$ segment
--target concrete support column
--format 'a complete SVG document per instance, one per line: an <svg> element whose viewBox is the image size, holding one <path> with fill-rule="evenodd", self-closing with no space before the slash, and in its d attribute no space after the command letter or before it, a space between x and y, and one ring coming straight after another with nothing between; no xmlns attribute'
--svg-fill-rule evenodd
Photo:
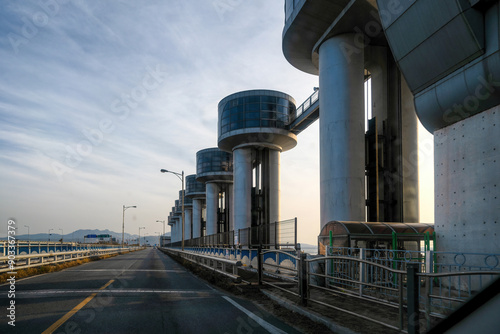
<svg viewBox="0 0 500 334"><path fill-rule="evenodd" d="M403 194L403 214L402 221L412 223L419 223L419 172L418 151L418 121L415 109L414 98L403 76L401 74L401 88L402 124L402 164L403 186L402 192ZM432 146L432 143L427 144ZM427 149L430 150L429 146Z"/></svg>
<svg viewBox="0 0 500 334"><path fill-rule="evenodd" d="M177 220L175 220L174 219L173 224L171 228L171 238L172 242L177 242Z"/></svg>
<svg viewBox="0 0 500 334"><path fill-rule="evenodd" d="M176 219L175 226L174 224L175 228L175 240L176 242L181 241L180 230L180 223L181 225L180 219Z"/></svg>
<svg viewBox="0 0 500 334"><path fill-rule="evenodd" d="M269 150L269 163L268 170L269 176L268 180L269 184L269 223L273 223L280 220L280 152L276 150Z"/></svg>
<svg viewBox="0 0 500 334"><path fill-rule="evenodd" d="M233 185L232 183L227 185L227 195L229 199L229 225L228 227L229 231L233 231L234 229L234 196Z"/></svg>
<svg viewBox="0 0 500 334"><path fill-rule="evenodd" d="M236 148L233 152L233 172L234 178L233 185L234 207L237 209L234 213L234 229L236 233L240 229L251 227L251 202L252 180L252 159L251 148Z"/></svg>
<svg viewBox="0 0 500 334"><path fill-rule="evenodd" d="M185 212L185 219L184 230L185 240L189 240L191 239L192 221L192 210L190 207L189 209L185 209L184 214Z"/></svg>
<svg viewBox="0 0 500 334"><path fill-rule="evenodd" d="M206 216L207 214L206 221L206 235L211 235L217 233L217 219L218 197L218 187L216 183L208 182L206 184Z"/></svg>
<svg viewBox="0 0 500 334"><path fill-rule="evenodd" d="M332 220L365 221L365 148L364 125L364 57L363 48L359 48L359 37L354 34L344 34L332 38L324 42L319 49L319 82L321 90L319 102L321 112L320 123L320 210L321 228Z"/></svg>
<svg viewBox="0 0 500 334"><path fill-rule="evenodd" d="M202 200L200 199L193 199L192 221L192 226L193 238L197 238L201 237L201 229L202 209Z"/></svg>

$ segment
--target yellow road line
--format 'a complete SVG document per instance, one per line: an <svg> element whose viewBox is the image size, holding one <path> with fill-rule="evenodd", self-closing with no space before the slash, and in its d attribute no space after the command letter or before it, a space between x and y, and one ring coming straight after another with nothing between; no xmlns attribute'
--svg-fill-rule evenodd
<svg viewBox="0 0 500 334"><path fill-rule="evenodd" d="M52 333L69 319L76 313L92 300L97 294L98 293L92 293L92 294L76 306L70 311L62 317L41 334L50 334ZM114 282L114 280L110 280L110 281L100 288L99 290L103 290L104 289Z"/></svg>

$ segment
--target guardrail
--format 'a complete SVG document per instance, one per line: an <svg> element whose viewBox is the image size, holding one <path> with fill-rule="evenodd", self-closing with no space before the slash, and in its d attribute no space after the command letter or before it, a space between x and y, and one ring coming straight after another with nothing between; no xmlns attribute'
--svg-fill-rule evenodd
<svg viewBox="0 0 500 334"><path fill-rule="evenodd" d="M244 263L258 272L259 285L267 285L297 297L305 307L310 302L315 303L397 330L410 333L418 333L420 326L431 329L431 318L436 321L447 316L499 276L500 272L494 265L491 254L483 260L489 265L485 268L463 267L459 270L438 273L432 272L434 268L433 263L422 263L420 258L405 256L406 262L395 266L390 262L380 262L379 258L364 259L363 250L358 258L351 255L340 255L312 257L304 253L271 249L223 250L209 249L207 255L196 253L199 249L184 251L167 248L164 252L170 252L237 280L237 267ZM390 315L384 319L347 309L343 303L336 304L337 296L343 296L386 308ZM433 259L432 253L424 252L426 259ZM228 274L226 265L230 265L234 273ZM267 277L280 278L279 282ZM229 257L237 259L229 261ZM420 317L421 312L425 318Z"/></svg>
<svg viewBox="0 0 500 334"><path fill-rule="evenodd" d="M20 255L36 253L37 254L43 253L58 252L71 251L95 249L110 248L116 248L117 245L108 244L88 243L45 241L31 241L17 240L14 244L9 243L9 241L0 241L0 256L7 256L9 251L14 251L16 255Z"/></svg>
<svg viewBox="0 0 500 334"><path fill-rule="evenodd" d="M292 116L289 123L291 123L297 119L299 117L312 105L319 99L319 89L317 89L298 107L297 107L295 115Z"/></svg>
<svg viewBox="0 0 500 334"><path fill-rule="evenodd" d="M9 272L14 272L18 270L30 268L45 265L71 261L85 258L126 252L141 249L138 247L133 247L131 248L98 249L81 250L64 252L53 252L37 254L15 255L13 254L0 257L0 262L4 265L0 269L0 273ZM18 264L22 262L22 266Z"/></svg>
<svg viewBox="0 0 500 334"><path fill-rule="evenodd" d="M209 235L191 239L184 240L184 247L205 247L228 248L237 248L246 247L255 248L259 246L278 247L292 247L296 248L297 244L297 218L264 224L257 226ZM168 247L181 247L181 241L176 241L166 245Z"/></svg>
<svg viewBox="0 0 500 334"><path fill-rule="evenodd" d="M442 289L443 283L440 279L463 277L470 281L475 277L481 277L485 284L493 281L493 277L500 275L500 271L469 271L438 273L420 273L421 263L407 263L405 270L398 270L367 260L346 256L328 256L300 261L300 271L306 273L306 282L299 283L299 293L305 306L309 301L377 323L396 330L404 331L404 308L408 311L406 325L408 333L418 333L420 325L419 318L420 312L424 312L427 330L431 328L431 316L442 319L446 314L433 311L431 300L442 300L455 304L444 311L448 313L455 309L479 290L473 291L466 295L459 289L449 290L450 284L446 284L447 289ZM398 309L398 325L394 325L353 312L311 297L311 289L314 289L351 297ZM325 274L310 272L310 264L315 262L323 262L325 267ZM323 279L323 283L311 278L316 277ZM479 285L478 290L484 287Z"/></svg>
<svg viewBox="0 0 500 334"><path fill-rule="evenodd" d="M238 275L238 268L242 265L241 261L237 260L231 260L227 259L203 255L185 251L172 249L168 248L158 248L163 252L172 255L178 256L189 261L228 277L232 279L236 282L240 282L242 280ZM228 272L229 269L232 272Z"/></svg>

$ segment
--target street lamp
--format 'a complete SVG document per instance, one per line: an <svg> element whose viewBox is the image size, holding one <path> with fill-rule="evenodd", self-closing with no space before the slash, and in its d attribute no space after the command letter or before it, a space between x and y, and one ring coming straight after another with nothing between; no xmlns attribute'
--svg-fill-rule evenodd
<svg viewBox="0 0 500 334"><path fill-rule="evenodd" d="M59 229L61 232L61 243L63 243L63 229Z"/></svg>
<svg viewBox="0 0 500 334"><path fill-rule="evenodd" d="M49 229L48 235L49 233L48 240L50 243L50 239L51 233L50 232L54 229Z"/></svg>
<svg viewBox="0 0 500 334"><path fill-rule="evenodd" d="M28 228L28 243L30 240L30 227L26 225L23 226Z"/></svg>
<svg viewBox="0 0 500 334"><path fill-rule="evenodd" d="M123 212L122 229L122 243L121 248L124 248L124 218L125 210L129 208L137 208L137 206L127 206L123 205Z"/></svg>
<svg viewBox="0 0 500 334"><path fill-rule="evenodd" d="M184 171L181 172L183 173L179 173L171 171L164 169L159 170L163 173L171 173L175 175L181 180L182 184L182 209L181 207L182 213L182 222L181 226L182 230L182 234L181 249L184 250L184 241L185 233L184 228L185 222L184 203Z"/></svg>
<svg viewBox="0 0 500 334"><path fill-rule="evenodd" d="M158 222L163 223L163 235L165 235L165 220L159 220L155 221Z"/></svg>
<svg viewBox="0 0 500 334"><path fill-rule="evenodd" d="M140 231L141 229L145 229L145 227L139 227L139 233L138 244L140 248Z"/></svg>

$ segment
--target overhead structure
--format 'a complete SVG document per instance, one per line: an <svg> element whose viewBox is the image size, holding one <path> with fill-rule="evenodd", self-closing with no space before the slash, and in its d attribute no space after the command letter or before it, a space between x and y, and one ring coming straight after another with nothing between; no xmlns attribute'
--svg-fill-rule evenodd
<svg viewBox="0 0 500 334"><path fill-rule="evenodd" d="M500 167L500 132L497 127L500 122L500 2L493 0L418 0L406 1L366 0L349 1L339 0L285 0L285 23L282 46L285 57L292 65L305 72L319 75L320 89L319 101L321 182L321 225L337 220L362 221L365 197L368 220L389 221L418 221L418 153L415 114L427 130L434 134L435 198L435 226L439 249L445 250L495 253L500 247ZM363 80L371 82L371 119L364 146L361 116ZM359 165L366 164L366 180ZM367 152L365 158L355 152ZM365 183L367 191L363 198Z"/></svg>
<svg viewBox="0 0 500 334"><path fill-rule="evenodd" d="M319 76L320 181L320 221L321 227L331 221L393 221L418 222L418 162L415 158L418 151L417 140L417 120L412 101L413 97L395 62L380 24L375 1L361 0L357 1L287 0L285 4L285 25L282 37L282 46L285 57L295 67L305 72Z"/></svg>
<svg viewBox="0 0 500 334"><path fill-rule="evenodd" d="M196 181L200 183L204 183L206 188L206 235L211 235L226 232L232 230L232 197L233 191L232 187L233 179L233 159L232 154L223 151L218 148L208 148L203 150L198 151L196 155Z"/></svg>
<svg viewBox="0 0 500 334"><path fill-rule="evenodd" d="M192 199L192 238L198 238L205 235L204 230L205 232L205 206L206 188L204 182L199 182L196 180L196 176L197 175L194 174L186 176L186 191L185 193L186 199Z"/></svg>
<svg viewBox="0 0 500 334"><path fill-rule="evenodd" d="M232 94L221 100L218 107L218 147L222 150L232 153L234 168L234 231L271 222L279 221L280 215L280 153L296 146L297 142L296 135L286 129L291 117L296 112L295 101L291 96L281 92L269 90L251 90Z"/></svg>
<svg viewBox="0 0 500 334"><path fill-rule="evenodd" d="M434 136L435 206L435 220L439 248L443 250L495 253L500 249L500 82L500 2L487 0L451 0L429 1L418 0L400 3L401 10L387 16L382 22L391 50L415 97L416 110L421 122ZM380 13L386 13L391 9L387 1L377 0Z"/></svg>

